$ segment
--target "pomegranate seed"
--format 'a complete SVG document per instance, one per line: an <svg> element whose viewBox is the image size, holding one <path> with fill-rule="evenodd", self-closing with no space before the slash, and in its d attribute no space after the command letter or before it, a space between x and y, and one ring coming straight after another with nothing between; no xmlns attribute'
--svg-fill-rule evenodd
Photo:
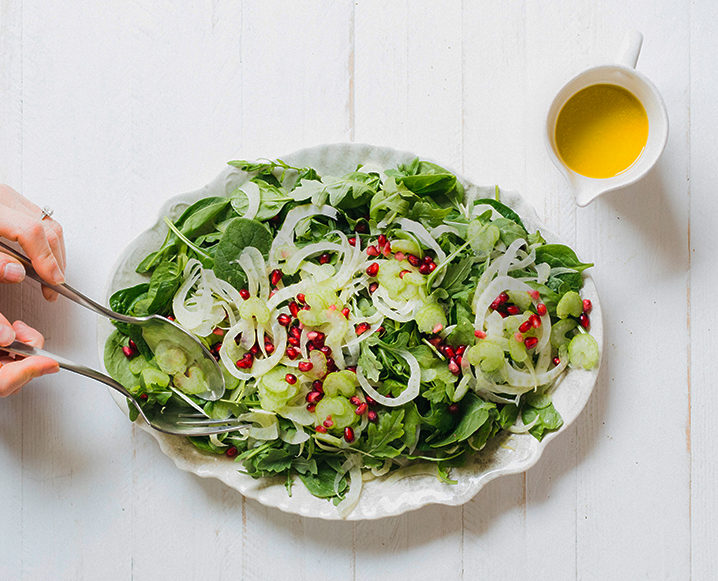
<svg viewBox="0 0 718 581"><path fill-rule="evenodd" d="M592 310L592 303L590 299L584 299L583 302L583 309L584 313L589 314Z"/></svg>
<svg viewBox="0 0 718 581"><path fill-rule="evenodd" d="M227 449L225 453L226 455L227 456L231 458L237 456L238 452L237 448L233 446L232 446Z"/></svg>
<svg viewBox="0 0 718 581"><path fill-rule="evenodd" d="M297 378L294 374L288 373L285 376L285 381L291 385L296 384L297 380Z"/></svg>
<svg viewBox="0 0 718 581"><path fill-rule="evenodd" d="M532 291L527 291L529 295L532 299L537 301L540 300L540 295L539 291L535 290L530 290Z"/></svg>
<svg viewBox="0 0 718 581"><path fill-rule="evenodd" d="M296 337L297 339L301 339L301 330L299 327L295 326L290 329L290 336Z"/></svg>
<svg viewBox="0 0 718 581"><path fill-rule="evenodd" d="M400 278L403 279L405 275L411 272L410 270L401 270L399 274Z"/></svg>
<svg viewBox="0 0 718 581"><path fill-rule="evenodd" d="M506 318L508 315L509 314L505 311L507 310L497 310L502 318Z"/></svg>
<svg viewBox="0 0 718 581"><path fill-rule="evenodd" d="M327 432L327 428L326 427L322 425L319 425L315 427L316 432L322 433L326 433Z"/></svg>
<svg viewBox="0 0 718 581"><path fill-rule="evenodd" d="M294 301L292 301L288 304L291 315L296 318L298 316L299 310L299 305Z"/></svg>
<svg viewBox="0 0 718 581"><path fill-rule="evenodd" d="M364 322L359 324L355 327L356 335L360 335L366 332L370 327L369 323Z"/></svg>
<svg viewBox="0 0 718 581"><path fill-rule="evenodd" d="M460 345L456 347L455 351L457 356L459 356L463 355L467 347L466 345Z"/></svg>
<svg viewBox="0 0 718 581"><path fill-rule="evenodd" d="M330 259L330 255L328 253L324 253L320 255L318 260L320 264L325 264L329 263Z"/></svg>
<svg viewBox="0 0 718 581"><path fill-rule="evenodd" d="M520 343L524 341L524 337L522 333L520 332L516 332L514 335L515 340Z"/></svg>
<svg viewBox="0 0 718 581"><path fill-rule="evenodd" d="M529 331L532 327L531 321L530 320L526 320L525 322L520 325L518 329L521 333L525 333Z"/></svg>
<svg viewBox="0 0 718 581"><path fill-rule="evenodd" d="M313 381L312 386L313 390L318 392L320 393L324 393L323 388L323 382L320 380L317 380Z"/></svg>
<svg viewBox="0 0 718 581"><path fill-rule="evenodd" d="M436 263L432 262L430 263L428 263L429 271L432 272L436 269L437 266Z"/></svg>
<svg viewBox="0 0 718 581"><path fill-rule="evenodd" d="M325 345L318 350L322 353L327 357L330 357L332 353L332 352L331 348Z"/></svg>
<svg viewBox="0 0 718 581"><path fill-rule="evenodd" d="M276 294L277 290L276 289L272 289L269 293L269 297L271 298L272 297Z"/></svg>
<svg viewBox="0 0 718 581"><path fill-rule="evenodd" d="M279 324L285 327L289 326L291 322L291 318L289 315L282 313L277 318Z"/></svg>
<svg viewBox="0 0 718 581"><path fill-rule="evenodd" d="M307 404L306 407L307 410L312 413L314 412L316 408L316 404Z"/></svg>
<svg viewBox="0 0 718 581"><path fill-rule="evenodd" d="M536 346L538 342L538 338L534 337L525 337L527 338L523 341L527 349L531 349L535 347Z"/></svg>
<svg viewBox="0 0 718 581"><path fill-rule="evenodd" d="M387 243L384 247L382 251L383 256L387 257L388 258L391 254L391 247L390 243Z"/></svg>
<svg viewBox="0 0 718 581"><path fill-rule="evenodd" d="M382 326L381 326L376 329L375 333L379 335L383 334L385 332L385 328Z"/></svg>
<svg viewBox="0 0 718 581"><path fill-rule="evenodd" d="M128 343L130 348L136 351L138 349L136 344L134 340L130 338Z"/></svg>
<svg viewBox="0 0 718 581"><path fill-rule="evenodd" d="M236 362L236 367L240 369L244 369L251 368L253 364L253 360L242 358Z"/></svg>
<svg viewBox="0 0 718 581"><path fill-rule="evenodd" d="M440 347L442 343L442 338L439 336L435 336L428 340L430 344L434 346L437 350L441 350Z"/></svg>
<svg viewBox="0 0 718 581"><path fill-rule="evenodd" d="M311 404L315 404L317 403L323 398L324 394L318 391L312 391L307 394L305 398L307 402Z"/></svg>
<svg viewBox="0 0 718 581"><path fill-rule="evenodd" d="M560 358L558 357L554 357L552 360L553 364L556 366L558 366L561 362Z"/></svg>
<svg viewBox="0 0 718 581"><path fill-rule="evenodd" d="M454 359L455 359L456 363L460 366L461 366L462 360L462 355L459 355L457 354Z"/></svg>
<svg viewBox="0 0 718 581"><path fill-rule="evenodd" d="M329 428L333 427L334 423L330 416L328 416L326 420L323 421L323 425L327 428Z"/></svg>
<svg viewBox="0 0 718 581"><path fill-rule="evenodd" d="M579 319L579 323L584 329L588 329L590 326L590 320L588 315L585 312L580 315Z"/></svg>
<svg viewBox="0 0 718 581"><path fill-rule="evenodd" d="M459 408L458 404L454 403L448 406L448 408L449 413L453 414L452 415L457 413L459 412Z"/></svg>
<svg viewBox="0 0 718 581"><path fill-rule="evenodd" d="M123 353L126 358L132 358L135 354L135 352L131 347L127 346L123 346L122 349Z"/></svg>
<svg viewBox="0 0 718 581"><path fill-rule="evenodd" d="M379 285L375 282L374 282L369 285L369 290L370 294L373 294L377 289Z"/></svg>
<svg viewBox="0 0 718 581"><path fill-rule="evenodd" d="M432 269L431 269L429 264L427 263L422 263L419 267L419 273L425 275L427 275L431 273Z"/></svg>
<svg viewBox="0 0 718 581"><path fill-rule="evenodd" d="M368 412L367 416L368 420L372 422L376 422L378 418L378 416L376 412L372 410Z"/></svg>
<svg viewBox="0 0 718 581"><path fill-rule="evenodd" d="M311 307L307 304L302 307L302 310L311 310Z"/></svg>
<svg viewBox="0 0 718 581"><path fill-rule="evenodd" d="M534 314L531 314L529 318L530 323L533 328L537 328L541 326L541 320L538 315Z"/></svg>
<svg viewBox="0 0 718 581"><path fill-rule="evenodd" d="M344 428L344 439L348 442L350 443L354 441L355 437L355 435L353 429L349 426L348 426Z"/></svg>
<svg viewBox="0 0 718 581"><path fill-rule="evenodd" d="M421 263L421 259L417 256L412 254L407 254L406 258L411 265L415 267L419 267Z"/></svg>
<svg viewBox="0 0 718 581"><path fill-rule="evenodd" d="M311 352L317 348L313 341L308 341L306 344L306 346L307 350Z"/></svg>
<svg viewBox="0 0 718 581"><path fill-rule="evenodd" d="M212 333L217 336L223 336L224 334L224 330L220 328L215 328Z"/></svg>
<svg viewBox="0 0 718 581"><path fill-rule="evenodd" d="M520 310L518 306L514 305L508 305L506 308L506 312L510 315L516 315L520 313Z"/></svg>
<svg viewBox="0 0 718 581"><path fill-rule="evenodd" d="M361 404L357 406L355 411L356 415L362 415L367 411L368 407L369 406L365 403L361 403Z"/></svg>
<svg viewBox="0 0 718 581"><path fill-rule="evenodd" d="M453 374L458 376L460 372L460 368L458 364L455 359L451 358L449 362L448 367L449 371Z"/></svg>
<svg viewBox="0 0 718 581"><path fill-rule="evenodd" d="M308 340L321 344L324 341L325 337L324 333L323 333L319 331L312 330L307 333L307 336Z"/></svg>
<svg viewBox="0 0 718 581"><path fill-rule="evenodd" d="M366 395L365 394L365 399L367 404L371 405L375 404L375 401L370 396Z"/></svg>
<svg viewBox="0 0 718 581"><path fill-rule="evenodd" d="M432 331L434 334L438 333L443 329L443 325L441 323L437 323L432 329Z"/></svg>
<svg viewBox="0 0 718 581"><path fill-rule="evenodd" d="M288 336L287 341L291 346L295 347L299 347L300 343L300 339L294 336Z"/></svg>
<svg viewBox="0 0 718 581"><path fill-rule="evenodd" d="M301 354L299 350L294 347L289 346L286 350L286 354L289 358L290 360L294 360L298 358Z"/></svg>
<svg viewBox="0 0 718 581"><path fill-rule="evenodd" d="M260 349L258 345L256 344L255 344L250 348L250 352L253 356L257 356L260 352Z"/></svg>
<svg viewBox="0 0 718 581"><path fill-rule="evenodd" d="M355 246L357 241L356 237L350 237L349 239L348 237L348 242L351 246Z"/></svg>
<svg viewBox="0 0 718 581"><path fill-rule="evenodd" d="M271 284L276 286L281 280L283 276L283 273L281 269L274 269L270 274L270 280Z"/></svg>
<svg viewBox="0 0 718 581"><path fill-rule="evenodd" d="M348 307L344 307L341 312L347 319L350 317L350 310Z"/></svg>
<svg viewBox="0 0 718 581"><path fill-rule="evenodd" d="M171 321L175 321L175 317L171 315L169 315L168 314L167 319Z"/></svg>
<svg viewBox="0 0 718 581"><path fill-rule="evenodd" d="M271 355L274 351L275 350L275 346L270 342L265 342L265 350L268 355Z"/></svg>
<svg viewBox="0 0 718 581"><path fill-rule="evenodd" d="M239 292L240 295L243 300L247 300L250 298L250 294L248 290L246 289L240 289Z"/></svg>
<svg viewBox="0 0 718 581"><path fill-rule="evenodd" d="M480 330L475 330L474 333L475 337L480 338L478 339L483 339L486 337L486 333L484 331Z"/></svg>
<svg viewBox="0 0 718 581"><path fill-rule="evenodd" d="M377 241L377 245L379 249L383 248L387 243L387 237L383 234L382 234L378 236Z"/></svg>
<svg viewBox="0 0 718 581"><path fill-rule="evenodd" d="M352 396L349 401L354 405L357 406L361 404L362 402L358 396Z"/></svg>
<svg viewBox="0 0 718 581"><path fill-rule="evenodd" d="M297 302L303 305L304 305L306 301L304 293L298 293L296 296L296 298Z"/></svg>
<svg viewBox="0 0 718 581"><path fill-rule="evenodd" d="M337 367L335 362L331 357L327 357L326 363L328 371L331 372L336 371Z"/></svg>
<svg viewBox="0 0 718 581"><path fill-rule="evenodd" d="M401 261L403 261L406 257L404 253L402 252L396 252L394 256L396 260Z"/></svg>
<svg viewBox="0 0 718 581"><path fill-rule="evenodd" d="M423 263L428 264L432 262L433 262L433 258L429 255L427 254L423 259Z"/></svg>
<svg viewBox="0 0 718 581"><path fill-rule="evenodd" d="M144 393L139 396L142 401L147 401L148 399L148 394Z"/></svg>
<svg viewBox="0 0 718 581"><path fill-rule="evenodd" d="M355 227L355 231L358 233L367 233L368 231L368 226L366 222L362 221L361 221L357 223Z"/></svg>
<svg viewBox="0 0 718 581"><path fill-rule="evenodd" d="M376 257L380 255L380 252L376 246L372 245L368 247L367 246L366 253L367 255L372 257Z"/></svg>
<svg viewBox="0 0 718 581"><path fill-rule="evenodd" d="M366 268L366 272L369 276L373 277L377 275L379 268L379 267L378 263L374 262L373 262Z"/></svg>
<svg viewBox="0 0 718 581"><path fill-rule="evenodd" d="M536 310L539 316L545 316L547 313L547 309L546 305L542 303L538 303L536 306Z"/></svg>
<svg viewBox="0 0 718 581"><path fill-rule="evenodd" d="M442 353L449 359L453 358L455 356L455 352L453 348L447 345L442 349Z"/></svg>
<svg viewBox="0 0 718 581"><path fill-rule="evenodd" d="M300 361L298 365L298 369L302 372L309 372L313 367L313 363L310 361Z"/></svg>

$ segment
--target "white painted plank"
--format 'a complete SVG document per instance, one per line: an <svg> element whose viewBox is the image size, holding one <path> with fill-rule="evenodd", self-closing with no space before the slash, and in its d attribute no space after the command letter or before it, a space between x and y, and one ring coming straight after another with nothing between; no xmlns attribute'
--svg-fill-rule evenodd
<svg viewBox="0 0 718 581"><path fill-rule="evenodd" d="M718 148L718 119L715 108L716 81L714 73L714 56L718 50L718 42L714 25L718 20L718 7L714 2L701 1L691 4L690 88L690 195L688 199L690 207L690 259L691 263L689 307L690 343L689 357L690 385L690 430L688 434L691 454L691 514L692 556L691 571L693 579L707 579L718 570L718 554L715 549L718 536L718 496L715 491L718 480L718 458L715 451L715 443L718 439L718 429L714 418L718 403L713 372L718 344L716 337L716 319L713 306L718 283L714 253L715 241L715 221L718 214L718 198L715 193L715 152Z"/></svg>

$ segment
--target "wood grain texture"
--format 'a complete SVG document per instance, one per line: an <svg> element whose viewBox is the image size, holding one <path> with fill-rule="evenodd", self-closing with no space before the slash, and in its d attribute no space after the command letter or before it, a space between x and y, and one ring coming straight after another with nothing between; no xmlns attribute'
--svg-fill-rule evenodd
<svg viewBox="0 0 718 581"><path fill-rule="evenodd" d="M0 405L0 522L0 579L317 579L329 574L338 579L472 579L492 577L554 579L710 579L718 566L715 546L717 514L713 371L716 348L711 294L718 283L712 258L717 201L712 189L717 132L714 69L716 9L711 1L570 2L398 1L243 2L202 0L178 6L171 2L53 3L0 1L0 177L38 203L53 206L68 235L69 281L100 298L115 258L130 239L153 223L160 206L172 194L196 189L214 177L230 158L274 156L319 143L353 140L411 150L460 170L475 181L519 190L536 208L548 226L592 262L606 318L603 370L586 410L528 473L495 480L463 507L433 507L376 522L330 523L286 515L248 500L221 484L181 473L145 433L131 428L100 387L65 373L41 380ZM646 35L639 65L664 95L671 123L669 144L658 166L641 182L580 209L544 151L544 116L554 94L568 78L589 66L612 61L625 31L636 26ZM0 289L0 312L42 328L51 349L79 361L95 364L94 317L65 302L44 304L35 285Z"/></svg>

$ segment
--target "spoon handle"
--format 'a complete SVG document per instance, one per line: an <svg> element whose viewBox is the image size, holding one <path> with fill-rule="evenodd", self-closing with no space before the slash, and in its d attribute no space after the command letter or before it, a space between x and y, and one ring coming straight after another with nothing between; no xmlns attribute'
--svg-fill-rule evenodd
<svg viewBox="0 0 718 581"><path fill-rule="evenodd" d="M17 260L23 265L27 276L78 304L87 308L101 315L116 320L124 322L135 322L135 319L115 312L108 308L96 302L65 283L56 285L43 280L33 267L31 261L24 255L11 247L0 241L0 249Z"/></svg>

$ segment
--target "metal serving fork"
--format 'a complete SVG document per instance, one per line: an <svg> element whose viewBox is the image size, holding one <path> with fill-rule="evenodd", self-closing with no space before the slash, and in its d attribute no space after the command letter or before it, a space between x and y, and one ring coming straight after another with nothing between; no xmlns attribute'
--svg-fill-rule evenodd
<svg viewBox="0 0 718 581"><path fill-rule="evenodd" d="M151 417L146 414L133 394L118 382L101 372L40 349L16 341L8 346L0 347L2 350L25 357L36 355L48 357L58 362L61 368L68 370L104 383L124 396L131 402L148 425L157 430L168 434L186 436L202 436L225 433L238 430L249 426L235 418L223 419L211 419L185 406L164 406L159 413Z"/></svg>

